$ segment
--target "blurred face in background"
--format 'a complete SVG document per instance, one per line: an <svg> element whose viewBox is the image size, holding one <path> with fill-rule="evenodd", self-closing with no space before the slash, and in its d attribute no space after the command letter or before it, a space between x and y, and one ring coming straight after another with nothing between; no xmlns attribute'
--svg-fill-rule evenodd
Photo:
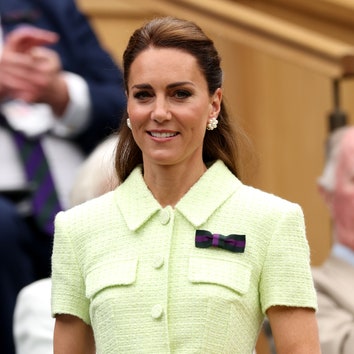
<svg viewBox="0 0 354 354"><path fill-rule="evenodd" d="M345 134L341 142L338 162L335 177L335 185L333 191L328 199L328 202L332 216L334 229L335 229L335 236L338 241L354 250L354 126Z"/></svg>

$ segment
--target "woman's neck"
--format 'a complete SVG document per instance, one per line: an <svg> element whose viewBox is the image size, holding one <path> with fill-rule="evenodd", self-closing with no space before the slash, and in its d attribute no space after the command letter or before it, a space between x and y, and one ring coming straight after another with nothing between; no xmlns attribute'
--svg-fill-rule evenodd
<svg viewBox="0 0 354 354"><path fill-rule="evenodd" d="M168 205L174 207L178 202L199 179L207 169L204 163L202 161L198 166L176 165L171 166L163 165L158 165L150 166L147 169L144 164L144 178L145 182L152 193L161 206L164 207Z"/></svg>

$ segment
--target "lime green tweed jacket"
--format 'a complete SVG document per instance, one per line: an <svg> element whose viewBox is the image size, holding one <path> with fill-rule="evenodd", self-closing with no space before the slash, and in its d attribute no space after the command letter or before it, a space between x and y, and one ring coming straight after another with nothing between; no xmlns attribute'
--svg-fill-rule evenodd
<svg viewBox="0 0 354 354"><path fill-rule="evenodd" d="M298 205L242 184L221 161L216 161L174 208L160 206L144 183L141 168L136 168L124 183L114 191L57 215L52 262L52 315L64 313L75 315L93 327L97 353L103 354L172 353L236 353L243 354L252 353L266 309L274 305L298 306L316 308L316 297L311 276L308 244L306 238L302 210ZM243 234L247 238L244 252L235 253L219 247L197 248L195 242L196 231L201 229L216 234Z"/></svg>

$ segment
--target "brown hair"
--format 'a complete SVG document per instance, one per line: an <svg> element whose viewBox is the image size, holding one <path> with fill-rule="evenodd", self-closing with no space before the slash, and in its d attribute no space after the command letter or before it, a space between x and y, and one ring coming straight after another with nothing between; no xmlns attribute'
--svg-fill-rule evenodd
<svg viewBox="0 0 354 354"><path fill-rule="evenodd" d="M123 56L124 82L127 93L131 65L138 55L149 47L164 48L174 48L182 50L194 56L207 82L210 95L214 94L215 90L222 86L223 75L220 63L220 58L212 40L205 35L201 28L192 22L172 17L163 17L152 20L133 32ZM216 130L206 132L203 145L203 161L207 163L219 159L223 161L233 174L239 177L239 137L243 134L240 129L235 130L231 122L223 101L218 118L219 122ZM132 134L126 123L126 119L123 119L119 130L119 140L116 153L116 169L120 180L124 181L130 173L138 164L142 164L142 152L135 142Z"/></svg>

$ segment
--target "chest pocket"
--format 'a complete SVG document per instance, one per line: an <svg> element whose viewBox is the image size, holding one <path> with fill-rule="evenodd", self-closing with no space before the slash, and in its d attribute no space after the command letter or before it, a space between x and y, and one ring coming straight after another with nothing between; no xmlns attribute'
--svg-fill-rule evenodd
<svg viewBox="0 0 354 354"><path fill-rule="evenodd" d="M86 297L91 298L101 291L106 288L117 286L127 286L132 284L135 282L136 278L138 259L136 258L127 259L115 260L101 264L93 269L89 271L86 277Z"/></svg>
<svg viewBox="0 0 354 354"><path fill-rule="evenodd" d="M250 285L251 269L249 266L237 260L228 260L216 258L211 258L198 256L192 256L189 261L189 281L193 283L205 283L221 285L241 294L247 293Z"/></svg>

